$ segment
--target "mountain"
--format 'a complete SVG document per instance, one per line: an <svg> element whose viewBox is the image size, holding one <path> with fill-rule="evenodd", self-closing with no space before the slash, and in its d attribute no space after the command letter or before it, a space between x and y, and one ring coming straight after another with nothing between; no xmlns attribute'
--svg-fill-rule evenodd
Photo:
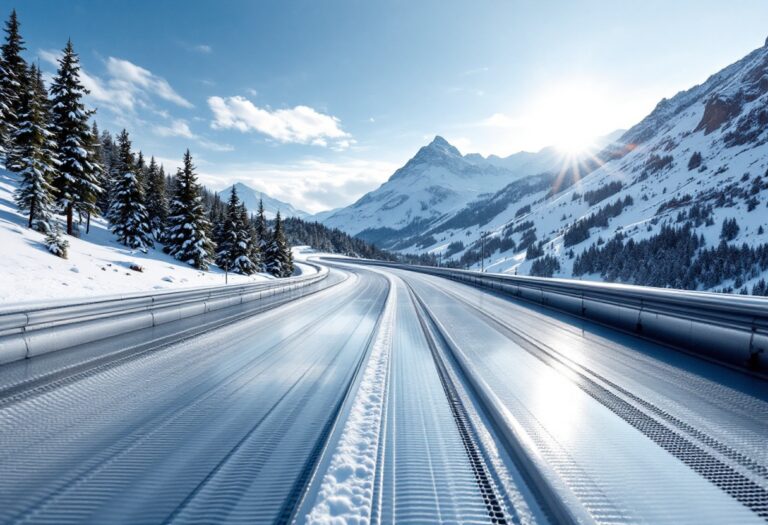
<svg viewBox="0 0 768 525"><path fill-rule="evenodd" d="M768 270L768 43L696 86L660 102L648 116L624 133L620 138L577 167L518 179L491 195L484 195L413 235L401 235L399 250L434 253L455 265L480 267L481 233L485 231L485 267L493 271L584 278L683 288L768 293L765 283ZM502 159L489 158L497 166L503 165Z"/></svg>
<svg viewBox="0 0 768 525"><path fill-rule="evenodd" d="M310 215L306 212L297 209L290 204L269 196L266 193L260 192L242 183L238 182L233 185L226 188L219 193L222 199L226 202L233 187L234 186L241 201L243 202L250 213L254 213L258 210L259 199L262 199L266 215L268 219L273 219L279 210L281 213L282 217L293 217L304 218Z"/></svg>
<svg viewBox="0 0 768 525"><path fill-rule="evenodd" d="M406 250L422 243L424 234L452 217L474 201L489 197L506 186L527 176L559 171L563 163L563 155L552 147L536 152L520 152L504 158L494 156L484 157L475 153L464 155L442 137L436 136L430 144L419 149L415 156L393 174L388 181L377 189L365 195L351 206L316 216L318 220L331 227L336 227L387 249ZM568 159L579 166L589 157L585 154L582 158ZM600 139L599 143L604 146L615 137L609 136Z"/></svg>

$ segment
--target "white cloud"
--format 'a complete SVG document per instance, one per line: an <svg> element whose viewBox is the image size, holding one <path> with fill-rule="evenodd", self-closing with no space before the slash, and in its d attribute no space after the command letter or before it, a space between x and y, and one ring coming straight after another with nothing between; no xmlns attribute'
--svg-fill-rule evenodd
<svg viewBox="0 0 768 525"><path fill-rule="evenodd" d="M258 92L257 90L252 88L249 88L245 90L248 94L254 97L258 96Z"/></svg>
<svg viewBox="0 0 768 525"><path fill-rule="evenodd" d="M227 144L220 144L209 140L194 133L189 126L188 122L182 119L172 119L168 125L158 125L154 126L153 131L156 135L163 137L179 137L193 140L202 147L213 151L224 152L233 151L235 148Z"/></svg>
<svg viewBox="0 0 768 525"><path fill-rule="evenodd" d="M164 137L172 137L170 136L189 138L194 138L195 134L191 130L187 122L180 119L175 119L167 126L159 125L154 128L154 132L158 135Z"/></svg>
<svg viewBox="0 0 768 525"><path fill-rule="evenodd" d="M389 162L346 158L334 163L313 159L304 159L288 164L245 163L241 164L200 164L200 181L213 190L218 190L239 181L308 212L317 212L350 204L367 192L376 188L390 176L398 166Z"/></svg>
<svg viewBox="0 0 768 525"><path fill-rule="evenodd" d="M151 98L156 97L186 108L193 108L192 104L176 92L166 80L129 61L113 57L109 57L106 61L106 67L108 75L106 80L94 75L81 68L81 80L85 88L90 91L89 97L98 107L105 107L118 114L128 111L133 111L137 105L147 107ZM59 51L40 50L38 54L42 60L58 68L58 60L61 55Z"/></svg>
<svg viewBox="0 0 768 525"><path fill-rule="evenodd" d="M193 108L192 104L176 92L165 79L153 74L148 70L123 59L108 57L107 62L107 70L111 77L109 82L112 87L131 94L130 96L154 94L160 98L186 108Z"/></svg>
<svg viewBox="0 0 768 525"><path fill-rule="evenodd" d="M225 98L213 96L207 100L214 116L211 126L215 129L234 129L244 132L256 131L284 143L310 144L342 150L352 145L354 141L349 134L342 130L338 118L318 112L311 107L300 105L293 108L273 110L258 107L244 97L236 96Z"/></svg>
<svg viewBox="0 0 768 525"><path fill-rule="evenodd" d="M204 54L208 54L212 53L213 49L210 45L200 44L195 46L194 45L193 49L198 52Z"/></svg>
<svg viewBox="0 0 768 525"><path fill-rule="evenodd" d="M496 113L478 122L478 125L486 127L509 128L517 127L524 123L521 118L515 119L503 113Z"/></svg>

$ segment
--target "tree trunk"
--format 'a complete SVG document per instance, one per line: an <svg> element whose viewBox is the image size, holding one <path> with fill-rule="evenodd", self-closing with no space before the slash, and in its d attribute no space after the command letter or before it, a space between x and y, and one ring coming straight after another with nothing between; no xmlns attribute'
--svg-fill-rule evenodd
<svg viewBox="0 0 768 525"><path fill-rule="evenodd" d="M90 230L90 226L91 214L89 211L87 214L86 230L86 234L88 234Z"/></svg>
<svg viewBox="0 0 768 525"><path fill-rule="evenodd" d="M67 218L67 234L71 236L73 233L73 207L70 203L66 208Z"/></svg>
<svg viewBox="0 0 768 525"><path fill-rule="evenodd" d="M32 228L34 212L35 212L35 204L34 199L30 207L30 211L28 223L28 228Z"/></svg>

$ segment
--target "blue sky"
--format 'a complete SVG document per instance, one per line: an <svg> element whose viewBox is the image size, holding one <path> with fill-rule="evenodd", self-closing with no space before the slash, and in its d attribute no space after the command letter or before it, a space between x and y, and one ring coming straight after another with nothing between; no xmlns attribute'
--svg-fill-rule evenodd
<svg viewBox="0 0 768 525"><path fill-rule="evenodd" d="M140 1L26 0L17 5L29 59L39 59L44 71L51 73L56 54L70 36L81 58L99 123L114 132L126 126L138 148L161 159L168 169L176 166L186 146L193 151L203 182L215 190L238 180L311 212L349 204L381 183L435 134L443 135L463 152L504 155L554 144L567 148L582 147L595 137L637 123L660 99L692 86L762 44L768 34L768 2L695 0L626 2L608 1L283 1Z"/></svg>

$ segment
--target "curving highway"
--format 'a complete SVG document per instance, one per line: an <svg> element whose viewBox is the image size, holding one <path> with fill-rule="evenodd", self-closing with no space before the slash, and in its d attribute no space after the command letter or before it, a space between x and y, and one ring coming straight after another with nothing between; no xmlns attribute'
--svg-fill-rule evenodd
<svg viewBox="0 0 768 525"><path fill-rule="evenodd" d="M0 523L766 523L768 516L768 381L583 320L446 279L400 269L326 261L332 272L308 295L291 301L264 302L258 309L225 309L203 320L188 319L0 366Z"/></svg>

